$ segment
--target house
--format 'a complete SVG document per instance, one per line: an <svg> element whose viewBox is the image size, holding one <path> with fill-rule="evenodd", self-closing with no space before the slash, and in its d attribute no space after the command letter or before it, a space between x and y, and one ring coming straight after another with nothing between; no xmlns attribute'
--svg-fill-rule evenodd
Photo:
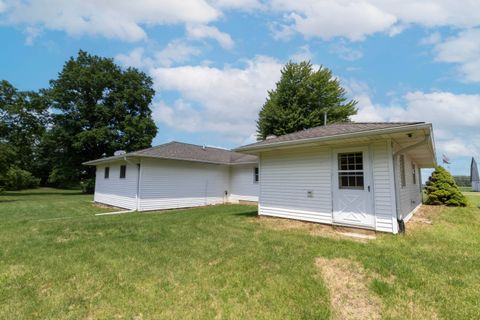
<svg viewBox="0 0 480 320"><path fill-rule="evenodd" d="M420 169L436 167L436 161L432 125L421 122L404 122L400 123L341 123L317 127L269 139L237 148L235 151L259 156L260 187L258 215L287 218L329 224L357 227L392 233L399 232L422 202Z"/></svg>
<svg viewBox="0 0 480 320"><path fill-rule="evenodd" d="M477 164L474 158L472 156L471 167L471 171L470 178L472 186L472 191L477 192L479 192L480 190L480 178L479 176Z"/></svg>
<svg viewBox="0 0 480 320"><path fill-rule="evenodd" d="M141 211L201 206L230 202L234 203L243 202L258 202L258 192L259 188L258 177L258 161L256 156L243 154L222 149L176 142L171 142L151 148L85 162L85 165L96 166L96 177L94 201L100 203L122 208Z"/></svg>

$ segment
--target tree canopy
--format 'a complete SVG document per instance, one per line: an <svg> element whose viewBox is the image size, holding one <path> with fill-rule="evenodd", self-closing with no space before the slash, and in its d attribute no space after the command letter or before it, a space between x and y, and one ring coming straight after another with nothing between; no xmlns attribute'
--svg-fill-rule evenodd
<svg viewBox="0 0 480 320"><path fill-rule="evenodd" d="M50 181L68 182L68 180L78 181L79 178L92 177L94 172L83 172L87 169L81 163L105 155L112 155L115 150L122 150L131 151L149 147L157 132L156 126L151 116L151 110L149 106L155 94L152 79L144 73L132 68L123 70L113 62L113 59L91 55L84 51L80 51L77 57L66 62L57 79L50 81L50 88L44 91L54 112L53 117L53 125L47 140L53 155L53 168Z"/></svg>
<svg viewBox="0 0 480 320"><path fill-rule="evenodd" d="M28 168L29 172L37 173L41 170L38 164L40 147L42 135L44 134L49 120L48 107L42 95L29 91L20 91L7 81L0 81L0 181L12 165L21 168Z"/></svg>
<svg viewBox="0 0 480 320"><path fill-rule="evenodd" d="M257 138L262 141L269 135L281 135L294 132L313 127L323 125L325 111L328 115L328 123L349 121L349 117L356 114L356 101L347 99L345 90L329 69L322 66L316 71L310 62L304 62L298 63L288 62L281 72L281 77L274 90L268 92L268 97L259 114L259 118L257 122Z"/></svg>
<svg viewBox="0 0 480 320"><path fill-rule="evenodd" d="M83 166L83 162L112 154L117 150L131 151L149 147L157 132L150 107L154 94L152 79L144 73L134 68L123 69L114 63L113 59L91 55L84 51L79 51L78 56L70 59L65 63L57 78L50 81L49 87L38 92L22 92L6 81L0 81L0 184L4 176L14 176L19 179L27 174L23 171L31 172L45 183L56 185L78 184L81 179L93 178L94 170ZM16 170L8 170L14 165Z"/></svg>

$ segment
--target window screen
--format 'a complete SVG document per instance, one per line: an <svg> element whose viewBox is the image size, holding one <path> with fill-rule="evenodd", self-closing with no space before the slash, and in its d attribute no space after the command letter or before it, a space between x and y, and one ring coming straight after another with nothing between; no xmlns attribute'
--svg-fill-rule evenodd
<svg viewBox="0 0 480 320"><path fill-rule="evenodd" d="M412 163L412 174L413 184L414 184L418 183L416 181L416 167L414 163Z"/></svg>
<svg viewBox="0 0 480 320"><path fill-rule="evenodd" d="M342 153L338 154L338 169L339 189L364 189L364 176L363 153L361 152L357 152L353 153Z"/></svg>
<svg viewBox="0 0 480 320"><path fill-rule="evenodd" d="M126 177L126 165L121 165L120 168L120 178L122 178L122 179Z"/></svg>
<svg viewBox="0 0 480 320"><path fill-rule="evenodd" d="M405 159L404 155L400 155L400 178L401 186L404 187L406 186L405 167Z"/></svg>
<svg viewBox="0 0 480 320"><path fill-rule="evenodd" d="M256 167L254 169L254 182L257 183L258 183L259 179L259 169L260 168Z"/></svg>
<svg viewBox="0 0 480 320"><path fill-rule="evenodd" d="M104 172L104 178L107 179L109 178L109 167L105 167Z"/></svg>

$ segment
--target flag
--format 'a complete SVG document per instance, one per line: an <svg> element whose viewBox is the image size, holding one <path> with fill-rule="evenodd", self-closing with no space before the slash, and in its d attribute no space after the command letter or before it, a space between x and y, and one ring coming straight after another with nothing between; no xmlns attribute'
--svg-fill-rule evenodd
<svg viewBox="0 0 480 320"><path fill-rule="evenodd" d="M442 154L442 160L444 164L450 164L450 161L448 157L444 154Z"/></svg>

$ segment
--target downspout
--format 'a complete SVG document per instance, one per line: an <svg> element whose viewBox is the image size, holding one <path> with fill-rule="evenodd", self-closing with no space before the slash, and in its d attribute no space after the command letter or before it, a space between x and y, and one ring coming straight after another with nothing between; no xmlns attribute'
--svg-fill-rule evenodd
<svg viewBox="0 0 480 320"><path fill-rule="evenodd" d="M400 204L397 180L398 180L396 172L397 166L397 156L401 153L403 153L413 149L423 144L429 140L431 136L429 135L431 134L426 134L423 140L421 141L405 147L393 153L393 161L394 179L395 191L396 209L396 213L399 230L400 234L405 232L405 223L402 218L400 214Z"/></svg>

